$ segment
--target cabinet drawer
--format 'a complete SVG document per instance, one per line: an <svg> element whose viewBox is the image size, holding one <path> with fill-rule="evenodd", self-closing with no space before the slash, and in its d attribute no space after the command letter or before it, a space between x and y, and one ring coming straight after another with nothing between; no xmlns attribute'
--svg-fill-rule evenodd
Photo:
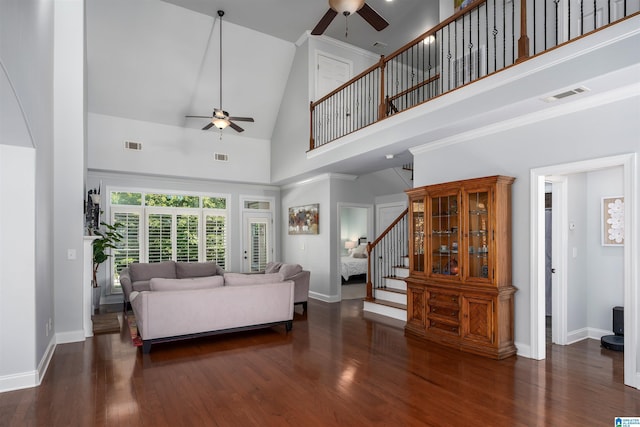
<svg viewBox="0 0 640 427"><path fill-rule="evenodd" d="M459 294L441 292L437 291L429 291L429 299L428 301L430 305L445 306L459 306Z"/></svg>
<svg viewBox="0 0 640 427"><path fill-rule="evenodd" d="M433 319L430 319L428 325L428 329L433 332L446 333L448 334L459 335L460 329L458 325L451 324L446 322Z"/></svg>
<svg viewBox="0 0 640 427"><path fill-rule="evenodd" d="M457 308L445 307L447 306L429 305L429 314L448 319L452 320L459 321L459 309Z"/></svg>

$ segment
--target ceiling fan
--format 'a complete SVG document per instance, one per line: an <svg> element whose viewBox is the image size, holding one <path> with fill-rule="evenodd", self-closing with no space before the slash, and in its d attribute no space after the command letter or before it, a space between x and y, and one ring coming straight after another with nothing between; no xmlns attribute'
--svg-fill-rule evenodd
<svg viewBox="0 0 640 427"><path fill-rule="evenodd" d="M207 130L214 126L220 130L230 127L238 132L242 132L245 130L233 122L237 121L254 122L254 119L250 117L243 117L229 116L228 112L223 110L222 105L222 87L223 89L222 80L222 18L224 15L224 11L218 9L217 13L220 18L220 108L214 108L213 112L211 116L205 116L187 115L186 118L205 118L210 119L210 123L204 126L201 130Z"/></svg>
<svg viewBox="0 0 640 427"><path fill-rule="evenodd" d="M389 23L363 0L329 0L329 4L330 8L318 23L311 33L313 35L322 35L333 20L339 13L347 17L355 12L356 12L378 31L380 31L387 27Z"/></svg>

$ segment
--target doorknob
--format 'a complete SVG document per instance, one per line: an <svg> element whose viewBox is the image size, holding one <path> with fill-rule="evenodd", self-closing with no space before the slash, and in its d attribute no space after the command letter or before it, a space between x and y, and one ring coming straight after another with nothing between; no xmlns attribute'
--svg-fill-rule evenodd
<svg viewBox="0 0 640 427"><path fill-rule="evenodd" d="M555 268L551 268L551 273L555 274L556 273L556 269Z"/></svg>

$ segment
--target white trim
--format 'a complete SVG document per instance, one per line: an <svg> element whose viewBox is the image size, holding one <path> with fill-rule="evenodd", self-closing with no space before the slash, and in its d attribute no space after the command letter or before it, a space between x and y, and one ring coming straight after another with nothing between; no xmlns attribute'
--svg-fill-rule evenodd
<svg viewBox="0 0 640 427"><path fill-rule="evenodd" d="M638 257L638 205L637 194L638 188L637 153L631 153L609 157L532 169L530 176L531 185L530 190L531 216L530 230L531 240L530 278L531 288L530 300L531 324L531 357L535 359L545 359L544 300L544 234L543 219L544 205L545 177L549 176L582 173L605 168L623 166L624 192L626 213L625 220L624 269L624 313L625 335L624 370L624 384L632 387L640 388L640 378L637 359L638 347L638 296L639 290L637 261Z"/></svg>
<svg viewBox="0 0 640 427"><path fill-rule="evenodd" d="M336 179L348 181L355 181L359 176L354 175L335 173L325 173L308 178L301 181L296 182L284 185L280 188L285 189L289 189L299 187L308 184L320 181L332 179Z"/></svg>
<svg viewBox="0 0 640 427"><path fill-rule="evenodd" d="M553 278L552 295L552 336L553 342L562 345L569 344L568 331L568 262L567 248L565 244L568 240L568 195L567 190L568 180L566 176L553 176L546 179L552 183L552 226L552 265L556 271ZM539 270L546 274L545 266L541 265ZM545 217L541 215L543 222Z"/></svg>
<svg viewBox="0 0 640 427"><path fill-rule="evenodd" d="M341 300L341 296L339 295L329 295L320 293L313 291L309 291L309 295L308 293L309 298L319 300L325 302L331 303L340 302Z"/></svg>

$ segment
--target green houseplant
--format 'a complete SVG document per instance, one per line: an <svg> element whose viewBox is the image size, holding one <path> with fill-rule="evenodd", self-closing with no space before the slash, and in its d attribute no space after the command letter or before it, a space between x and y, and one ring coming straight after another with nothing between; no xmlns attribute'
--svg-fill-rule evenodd
<svg viewBox="0 0 640 427"><path fill-rule="evenodd" d="M112 225L101 221L101 226L105 228L102 230L94 230L94 234L100 238L93 241L93 255L92 288L98 288L97 273L99 266L107 260L112 255L108 253L110 249L115 249L117 244L124 238L117 230L120 225L118 222Z"/></svg>

